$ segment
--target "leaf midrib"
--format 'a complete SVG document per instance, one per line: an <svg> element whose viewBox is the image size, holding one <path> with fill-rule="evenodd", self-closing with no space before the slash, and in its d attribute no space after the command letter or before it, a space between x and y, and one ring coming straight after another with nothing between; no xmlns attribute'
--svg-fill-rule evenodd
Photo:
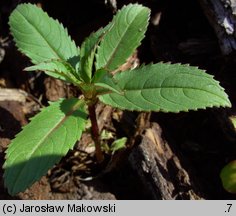
<svg viewBox="0 0 236 216"><path fill-rule="evenodd" d="M54 49L56 48L52 46L49 41L48 42L42 33L37 27L33 25L33 23L28 20L20 11L18 11L20 15L24 18L26 22L28 22L33 29L35 29L37 34L41 36L41 37L47 44L51 49L56 56L60 59L65 60L64 57L57 53L56 49ZM51 32L51 27L50 30ZM58 22L57 24L59 24Z"/></svg>
<svg viewBox="0 0 236 216"><path fill-rule="evenodd" d="M135 19L139 14L141 11L139 11L139 12L134 18L132 21L127 27L125 31L122 36L121 36L119 41L117 45L113 51L108 59L109 59L104 67L104 68L108 68L111 63L111 62L113 59L118 50L119 46L120 46L121 42L125 36L128 30L133 23Z"/></svg>
<svg viewBox="0 0 236 216"><path fill-rule="evenodd" d="M56 129L67 120L68 117L70 117L70 115L80 107L82 107L83 102L79 101L74 105L73 105L71 109L67 112L63 118L58 121L60 122L56 123L56 124L42 139L35 147L31 152L32 153L28 154L28 158L27 159L31 157L44 142L45 140L49 138L52 133L55 132ZM21 175L21 174L25 168L25 165L24 168L22 168L20 172L15 181L16 182L17 182L19 178ZM15 187L15 185L13 189L14 191Z"/></svg>
<svg viewBox="0 0 236 216"><path fill-rule="evenodd" d="M125 94L123 93L135 91L151 90L169 89L181 89L194 90L203 91L216 96L220 98L225 101L226 101L225 98L222 97L218 95L213 93L214 92L207 91L203 89L198 88L186 87L172 87L167 86L163 87L154 87L139 89L123 89L125 88L121 89L124 91L121 93ZM114 94L118 94L116 93L111 93Z"/></svg>
<svg viewBox="0 0 236 216"><path fill-rule="evenodd" d="M39 148L42 143L54 132L55 132L56 129L68 119L66 118L69 118L74 111L80 107L82 107L82 104L84 104L80 101L79 101L74 105L72 106L70 110L66 113L65 112L65 116L61 119L59 121L42 139L42 141L40 141L36 147L31 151L32 153L31 152L30 156L34 154L36 149Z"/></svg>

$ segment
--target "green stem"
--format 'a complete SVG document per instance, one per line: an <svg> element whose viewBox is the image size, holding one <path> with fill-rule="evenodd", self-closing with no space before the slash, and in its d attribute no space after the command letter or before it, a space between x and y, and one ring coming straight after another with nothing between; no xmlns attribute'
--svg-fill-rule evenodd
<svg viewBox="0 0 236 216"><path fill-rule="evenodd" d="M95 109L95 104L90 104L88 107L89 115L91 122L91 124L92 136L95 143L95 152L97 160L100 164L104 159L104 157L101 148L100 142L99 129L98 127L96 114Z"/></svg>

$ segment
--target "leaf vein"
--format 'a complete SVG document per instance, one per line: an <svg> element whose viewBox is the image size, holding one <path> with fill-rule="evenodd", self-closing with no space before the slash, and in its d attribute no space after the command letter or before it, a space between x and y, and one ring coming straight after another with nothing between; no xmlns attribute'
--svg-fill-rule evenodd
<svg viewBox="0 0 236 216"><path fill-rule="evenodd" d="M29 23L33 29L36 29L36 31L40 36L46 43L51 49L56 56L58 58L66 60L63 58L63 56L62 56L56 52L55 47L54 47L49 43L50 42L46 40L42 33L37 27L33 25L33 23L28 20L23 14L19 12L19 13L25 20L25 21Z"/></svg>

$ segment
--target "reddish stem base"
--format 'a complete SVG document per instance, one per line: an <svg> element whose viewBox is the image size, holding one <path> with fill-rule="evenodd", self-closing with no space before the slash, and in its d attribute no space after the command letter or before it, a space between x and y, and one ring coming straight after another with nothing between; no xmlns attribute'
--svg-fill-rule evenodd
<svg viewBox="0 0 236 216"><path fill-rule="evenodd" d="M91 122L91 130L93 139L95 143L95 152L97 160L100 164L104 159L104 156L102 152L100 142L99 129L98 127L96 114L95 107L96 109L95 104L93 104L88 106L89 115Z"/></svg>

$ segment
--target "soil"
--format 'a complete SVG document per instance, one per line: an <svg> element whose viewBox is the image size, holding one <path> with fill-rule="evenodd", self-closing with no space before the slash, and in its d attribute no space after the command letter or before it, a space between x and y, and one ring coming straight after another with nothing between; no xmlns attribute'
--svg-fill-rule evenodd
<svg viewBox="0 0 236 216"><path fill-rule="evenodd" d="M134 112L122 112L100 104L97 105L97 114L100 130L105 129L118 138L127 136L129 145L127 149L119 152L111 158L107 156L106 163L101 166L96 164L93 147L89 147L92 141L89 133L85 132L82 138L69 153L42 178L28 189L14 197L9 196L4 186L2 169L0 169L0 199L159 199L153 195L149 180L135 168L138 158L134 157L137 146L141 145L150 128L154 131L162 131L158 136L168 147L170 152L179 160L174 165L185 172L184 177L188 176L190 189L186 187L186 179L175 179L173 167L167 162L166 168L171 179L173 190L179 191L183 194L192 191L196 196L177 196L169 197L175 199L226 199L235 199L236 195L230 194L223 189L219 175L222 168L229 162L236 158L236 134L228 118L235 113L236 90L234 85L236 77L233 71L235 67L234 54L225 58L221 53L216 35L203 13L202 9L197 1L171 1L157 0L145 1L139 0L138 2L148 6L152 11L150 24L145 38L135 54L129 59L123 69L136 64L164 61L176 63L180 62L198 66L214 76L219 81L229 96L233 106L232 109L210 109L193 112L173 114L167 113L151 113L145 117L141 114ZM53 3L45 0L32 1L14 0L0 1L0 89L17 89L17 92L8 92L7 99L0 99L0 168L4 162L5 151L12 138L29 122L29 118L35 115L43 106L47 106L47 100L54 101L62 97L78 97L80 93L73 87L40 73L27 73L22 70L31 64L27 58L18 52L11 37L7 23L9 15L18 3L27 2L37 3L53 17L56 18L66 26L73 39L80 44L89 33L108 23L111 19L116 9L114 0L106 1L102 0L72 1L59 0ZM125 4L137 1L127 0L117 1L117 8L121 8Z"/></svg>

